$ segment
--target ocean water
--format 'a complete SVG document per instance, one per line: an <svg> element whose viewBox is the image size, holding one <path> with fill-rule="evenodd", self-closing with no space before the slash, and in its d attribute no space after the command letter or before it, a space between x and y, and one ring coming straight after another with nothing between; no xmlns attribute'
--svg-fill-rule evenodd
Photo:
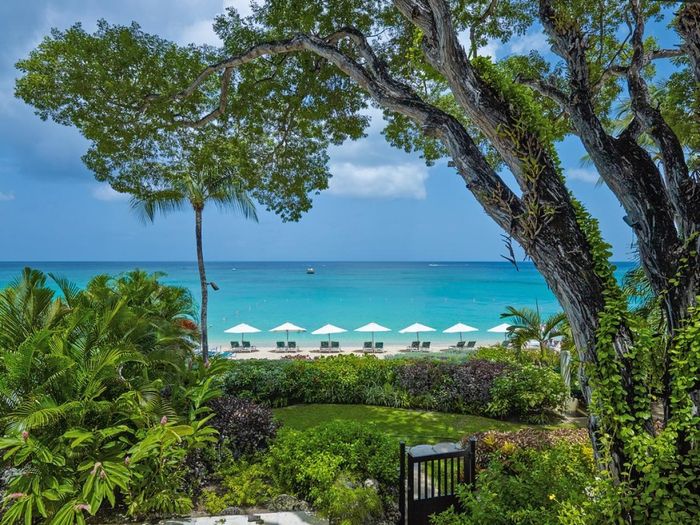
<svg viewBox="0 0 700 525"><path fill-rule="evenodd" d="M284 334L269 333L269 329L288 321L308 329L307 333L289 335L300 344L316 344L326 336L314 336L309 333L329 322L350 331L333 337L344 344L365 341L369 335L351 331L372 320L393 330L376 337L388 344L408 343L413 335L399 334L399 330L417 321L437 329L435 333L421 335L421 339L448 343L459 338L458 334L442 334L443 330L459 321L480 329L468 335L470 340L497 341L501 335L488 333L487 329L501 323L500 314L510 305L518 307L538 305L544 315L561 310L541 276L530 262L520 263L518 272L509 262L211 262L206 265L208 278L221 288L209 294L209 318L210 340L215 344L241 337L223 333L226 328L244 321L264 331L245 338L260 346L284 339ZM117 274L137 268L151 272L165 272L164 283L188 287L197 299L199 292L197 267L195 262L0 262L0 288L5 287L26 265L64 276L83 287L92 276L102 273ZM632 263L618 263L618 276L632 267ZM315 275L305 273L308 266L315 267Z"/></svg>

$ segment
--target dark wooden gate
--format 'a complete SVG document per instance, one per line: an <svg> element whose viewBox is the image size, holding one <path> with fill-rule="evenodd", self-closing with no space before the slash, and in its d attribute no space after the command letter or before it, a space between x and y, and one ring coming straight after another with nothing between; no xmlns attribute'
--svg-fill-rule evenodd
<svg viewBox="0 0 700 525"><path fill-rule="evenodd" d="M455 493L457 485L461 483L474 484L475 478L475 454L476 438L471 438L466 449L455 443L443 443L436 445L421 445L407 448L402 441L400 448L400 487L399 502L401 513L401 525L429 525L429 516L446 510L451 506L460 507Z"/></svg>

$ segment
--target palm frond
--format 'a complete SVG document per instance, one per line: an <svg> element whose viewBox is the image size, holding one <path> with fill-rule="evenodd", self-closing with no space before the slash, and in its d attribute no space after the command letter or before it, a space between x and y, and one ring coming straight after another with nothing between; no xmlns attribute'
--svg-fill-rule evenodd
<svg viewBox="0 0 700 525"><path fill-rule="evenodd" d="M181 192L174 190L161 190L150 193L147 197L133 197L130 202L130 206L140 220L144 223L153 222L157 214L167 215L172 212L182 210L185 206L187 202L187 197Z"/></svg>

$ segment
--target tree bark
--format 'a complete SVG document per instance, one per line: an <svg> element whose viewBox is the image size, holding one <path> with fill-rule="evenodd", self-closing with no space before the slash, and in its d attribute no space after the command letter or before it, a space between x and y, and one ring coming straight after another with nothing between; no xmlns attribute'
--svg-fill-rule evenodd
<svg viewBox="0 0 700 525"><path fill-rule="evenodd" d="M677 29L683 40L683 49L687 54L690 60L695 80L700 83L700 3L686 2L679 12L676 23Z"/></svg>
<svg viewBox="0 0 700 525"><path fill-rule="evenodd" d="M197 259L200 282L201 298L200 327L200 341L203 360L205 367L209 362L208 339L208 321L207 317L208 307L208 285L206 276L203 252L202 227L202 215L203 209L200 207L195 207L195 231L196 241Z"/></svg>

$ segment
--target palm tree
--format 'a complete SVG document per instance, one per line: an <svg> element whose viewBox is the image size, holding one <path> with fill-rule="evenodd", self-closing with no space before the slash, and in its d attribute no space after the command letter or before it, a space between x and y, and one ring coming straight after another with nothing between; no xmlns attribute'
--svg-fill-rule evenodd
<svg viewBox="0 0 700 525"><path fill-rule="evenodd" d="M531 340L536 340L540 348L540 359L544 361L548 341L556 337L565 335L566 315L562 312L555 314L546 318L542 318L539 308L534 309L526 307L520 308L509 306L504 313L501 314L501 318L508 319L511 325L509 331L512 335L511 339L516 349L521 350L526 343Z"/></svg>
<svg viewBox="0 0 700 525"><path fill-rule="evenodd" d="M257 215L253 201L240 184L235 174L229 170L206 170L187 173L170 177L159 188L132 198L132 207L140 213L143 219L152 222L158 212L163 214L182 209L189 205L195 213L195 234L201 294L200 340L204 363L208 365L208 333L207 326L208 284L216 289L214 284L207 281L204 261L202 239L202 221L203 211L207 203L212 203L220 209L237 212L247 219L251 219L257 222Z"/></svg>

